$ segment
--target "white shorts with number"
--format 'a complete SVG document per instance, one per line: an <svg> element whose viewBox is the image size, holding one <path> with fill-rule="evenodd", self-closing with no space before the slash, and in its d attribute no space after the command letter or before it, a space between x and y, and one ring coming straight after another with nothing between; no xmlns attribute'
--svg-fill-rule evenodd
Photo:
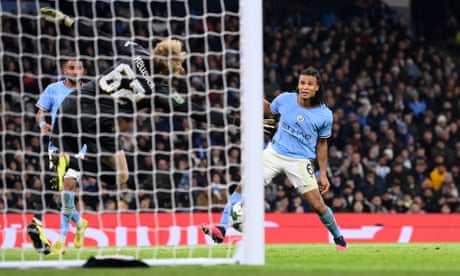
<svg viewBox="0 0 460 276"><path fill-rule="evenodd" d="M81 176L81 172L73 169L69 168L66 172L64 176L64 179L68 178L72 178L76 179L77 183L79 181Z"/></svg>
<svg viewBox="0 0 460 276"><path fill-rule="evenodd" d="M281 155L272 149L271 145L268 145L263 152L263 174L265 185L268 185L273 178L280 173L284 172L298 192L302 194L314 189L318 189L318 183L314 171L312 162L308 159L295 159Z"/></svg>

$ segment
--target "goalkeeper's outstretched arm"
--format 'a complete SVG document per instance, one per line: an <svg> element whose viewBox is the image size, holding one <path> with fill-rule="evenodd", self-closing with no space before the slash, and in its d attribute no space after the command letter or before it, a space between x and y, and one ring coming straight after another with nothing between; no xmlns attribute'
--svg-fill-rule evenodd
<svg viewBox="0 0 460 276"><path fill-rule="evenodd" d="M113 67L110 73L103 74L97 84L103 91L117 98L119 103L123 104L127 98L138 105L148 105L152 103L147 95L155 95L157 89L155 82L158 82L151 76L183 74L185 71L182 66L186 56L186 52L182 50L182 45L180 41L176 40L164 40L156 44L152 52L146 49L134 42L129 40L117 40L114 44L112 36L99 30L87 22L76 20L53 8L43 8L39 10L47 21L62 25L75 30L77 36L96 37L100 47L104 48L109 51L113 51L118 59L118 64ZM133 81L127 83L120 80L124 76Z"/></svg>
<svg viewBox="0 0 460 276"><path fill-rule="evenodd" d="M87 22L79 20L78 21L71 17L57 10L52 8L47 7L39 9L46 21L67 27L75 30L79 36L94 37L103 38L97 40L100 46L105 49L111 51L113 50L113 45L111 35L99 30L91 25ZM127 45L128 41L119 40L115 42L117 53L120 54L133 55L135 51L139 55L141 51L146 56L150 55L148 51L139 45L135 43L131 42L130 45L132 45L136 48L134 52L133 50Z"/></svg>
<svg viewBox="0 0 460 276"><path fill-rule="evenodd" d="M41 8L40 12L47 21L66 26L66 27L75 29L79 35L90 37L110 37L110 35L98 30L95 34L95 28L87 23L82 21L77 21L65 14L53 8ZM173 97L176 95L169 95L169 86L162 86L151 84L148 80L143 87L151 92L145 94L154 94L154 89L157 90L155 94L163 94L154 98L157 105L169 110L170 104L170 100L172 100L172 109L175 111L188 112L188 103L186 99ZM183 69L181 65L186 52L182 52L177 41L165 41L164 43L160 43L155 47L154 54L161 56L169 56L171 50L168 48L173 48L174 57L171 63L174 73L183 73ZM129 56L133 55L146 57L151 55L148 51L135 43L128 41L120 41L116 43L117 50L117 54L125 54ZM221 126L228 124L240 125L240 119L222 112L212 111L209 116L211 123ZM192 113L191 117L200 121L206 122L208 118L204 108L193 103L191 103ZM166 75L169 74L168 64L165 64L161 59L155 63L158 73ZM144 97L136 103L138 109L145 107L151 107L151 102L148 97ZM113 50L113 45L111 40L103 39L99 39L100 46L109 50ZM168 91L160 91L166 89ZM146 71L149 68L145 67Z"/></svg>

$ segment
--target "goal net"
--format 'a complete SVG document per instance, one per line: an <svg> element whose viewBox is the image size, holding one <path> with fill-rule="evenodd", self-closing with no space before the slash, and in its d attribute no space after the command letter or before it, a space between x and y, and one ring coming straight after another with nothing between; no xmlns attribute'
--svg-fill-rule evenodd
<svg viewBox="0 0 460 276"><path fill-rule="evenodd" d="M0 176L0 267L64 267L81 266L92 256L128 256L151 265L209 264L264 264L262 160L262 6L260 0L176 1L155 0L151 1L94 1L90 0L70 1L7 0L1 2L0 46L2 70L0 107L1 111ZM94 80L118 61L114 51L98 48L98 41L106 39L114 44L119 40L131 40L152 52L156 42L166 39L180 39L187 54L184 64L186 75L167 79L171 91L204 108L208 122L193 120L191 112L166 112L160 108L138 110L126 131L117 131L128 161L129 175L127 184L117 187L104 182L98 174L83 173L76 195L79 212L89 223L82 249L74 249L75 226L72 222L66 241L66 254L57 256L37 254L25 229L36 214L41 215L45 236L53 243L58 239L60 228L60 193L49 189L50 174L47 161L48 135L40 133L36 120L36 102L48 85L65 77L59 62L75 53L85 67L84 82ZM242 185L245 202L244 230L241 234L230 226L223 244L216 244L199 229L202 223L217 225L232 190L239 182L253 185ZM43 7L55 8L77 19L90 22L95 34L101 31L113 35L108 38L76 35L72 31L45 21L38 12ZM234 125L227 121L223 128L210 123L210 113L214 111L241 117L241 125Z"/></svg>

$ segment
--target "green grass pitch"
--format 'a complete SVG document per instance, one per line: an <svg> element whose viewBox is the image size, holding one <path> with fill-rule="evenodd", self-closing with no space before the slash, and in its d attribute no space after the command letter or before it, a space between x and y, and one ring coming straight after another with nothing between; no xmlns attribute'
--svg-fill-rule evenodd
<svg viewBox="0 0 460 276"><path fill-rule="evenodd" d="M151 275L164 275L209 276L216 275L223 276L230 275L234 276L249 275L314 275L327 276L338 275L342 276L359 275L460 275L460 243L410 243L406 244L364 243L350 244L349 251L336 251L334 245L328 244L265 245L265 265L261 266L232 265L184 266L153 266L146 269L138 268L134 269L122 268L113 269L103 268L84 269L80 268L54 269L45 268L29 269L0 269L0 275L40 275L51 276L76 275L80 276L93 275L101 276L106 275L130 275L134 276ZM224 245L208 246L170 248L166 247L158 248L105 248L101 249L89 247L80 250L68 249L62 259L67 260L79 258L84 260L94 255L112 255L116 254L136 256L141 259L154 258L168 258L174 256L184 258L190 255L204 257L211 255L215 257L224 257L234 250ZM57 256L40 257L33 249L21 250L10 250L0 249L0 255L1 261L26 259L31 260L59 260Z"/></svg>

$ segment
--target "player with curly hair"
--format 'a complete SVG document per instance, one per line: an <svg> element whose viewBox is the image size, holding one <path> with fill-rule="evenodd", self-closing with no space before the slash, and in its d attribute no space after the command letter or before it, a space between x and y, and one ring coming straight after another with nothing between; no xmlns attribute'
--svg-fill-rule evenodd
<svg viewBox="0 0 460 276"><path fill-rule="evenodd" d="M347 244L337 224L331 208L326 205L321 195L329 190L330 184L327 174L327 160L328 148L327 139L332 135L333 112L326 106L324 98L324 90L319 71L313 67L309 67L300 73L296 92L288 92L280 94L271 103L264 99L264 114L279 115L278 127L270 143L263 151L263 174L265 185L268 185L275 176L284 172L298 192L303 195L313 211L317 213L320 220L333 236L337 250L347 250ZM244 199L241 193L241 185L239 185L231 195L229 204L225 208L221 218L220 225L215 226L203 224L202 231L218 243L223 242L229 223L229 216L233 207ZM319 184L316 178L313 160L318 162L319 170ZM264 122L264 131L272 129L273 123ZM249 183L254 186L258 183Z"/></svg>

